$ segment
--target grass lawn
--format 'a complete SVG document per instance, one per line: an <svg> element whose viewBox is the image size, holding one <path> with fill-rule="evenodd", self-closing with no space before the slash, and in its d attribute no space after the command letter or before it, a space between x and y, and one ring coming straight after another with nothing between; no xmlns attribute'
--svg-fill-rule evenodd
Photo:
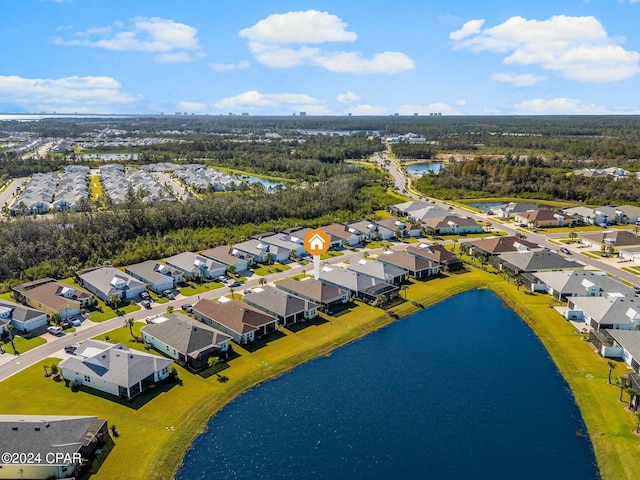
<svg viewBox="0 0 640 480"><path fill-rule="evenodd" d="M618 388L607 384L607 364L555 310L549 308L549 295L533 295L503 281L502 277L473 268L467 272L440 276L427 280L410 280L406 295L409 301L400 301L386 311L356 302L332 316L321 315L316 320L280 329L262 340L259 348L233 347L237 355L227 363L224 373L229 381L220 383L215 375L205 378L177 367L184 384L157 387L130 403L122 403L104 395L82 390L74 394L62 385L42 376L42 365L53 363L48 359L4 381L1 387L12 394L0 397L0 411L22 414L40 414L44 412L67 412L71 404L75 414L98 415L116 426L121 435L115 439L115 446L94 478L99 479L135 478L156 479L171 478L183 455L211 415L243 391L270 377L279 375L301 363L329 352L335 348L417 310L418 306L427 306L472 288L491 288L528 323L546 347L574 394L591 436L603 480L640 478L639 439L632 431L636 424L618 400ZM132 342L128 327L123 326L109 333L110 342L120 341L136 349L143 349L143 345ZM135 332L144 324L136 321ZM624 372L622 363L616 374Z"/></svg>
<svg viewBox="0 0 640 480"><path fill-rule="evenodd" d="M18 353L23 353L36 347L45 344L47 341L39 336L35 336L31 338L25 338L16 334L15 333L14 342L15 348ZM11 347L11 344L8 338L4 341L0 341L0 345L2 345L6 353L4 355L10 354L14 353Z"/></svg>
<svg viewBox="0 0 640 480"><path fill-rule="evenodd" d="M372 241L368 243L364 246L368 249L377 249L382 248L385 246L390 247L394 244L393 243L388 241Z"/></svg>
<svg viewBox="0 0 640 480"><path fill-rule="evenodd" d="M640 275L640 270L636 267L622 267L621 269L635 275Z"/></svg>
<svg viewBox="0 0 640 480"><path fill-rule="evenodd" d="M338 257L344 255L344 253L343 252L331 250L332 251L328 251L320 256L320 260L326 260L331 258Z"/></svg>
<svg viewBox="0 0 640 480"><path fill-rule="evenodd" d="M285 271L290 269L290 266L278 263L275 263L270 265L260 264L256 267L252 269L254 274L261 276L265 276L269 274Z"/></svg>
<svg viewBox="0 0 640 480"><path fill-rule="evenodd" d="M91 176L90 179L90 189L91 197L94 199L98 198L103 195L103 190L100 178L99 176Z"/></svg>
<svg viewBox="0 0 640 480"><path fill-rule="evenodd" d="M376 218L379 218L377 219L382 220L392 218L392 216L388 211L384 210L379 210L375 211Z"/></svg>
<svg viewBox="0 0 640 480"><path fill-rule="evenodd" d="M180 289L180 293L186 296L192 296L223 287L224 285L220 282L206 282L200 285L198 284L192 283L187 286Z"/></svg>

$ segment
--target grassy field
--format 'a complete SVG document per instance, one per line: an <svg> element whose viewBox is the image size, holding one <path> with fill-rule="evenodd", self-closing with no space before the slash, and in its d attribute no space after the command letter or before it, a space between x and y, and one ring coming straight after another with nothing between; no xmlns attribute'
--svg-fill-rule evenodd
<svg viewBox="0 0 640 480"><path fill-rule="evenodd" d="M224 167L220 167L216 166L214 169L237 175L251 176L253 177L280 182L295 183L296 181L292 179L288 178L274 176L270 176L258 174L250 172Z"/></svg>
<svg viewBox="0 0 640 480"><path fill-rule="evenodd" d="M103 190L100 178L99 176L91 176L90 179L90 188L91 198L96 199L103 195Z"/></svg>
<svg viewBox="0 0 640 480"><path fill-rule="evenodd" d="M491 288L529 324L543 343L570 386L580 407L591 437L603 480L640 479L639 438L633 434L634 420L618 400L618 389L607 384L607 361L596 354L590 346L555 310L549 308L550 296L530 294L503 281L501 276L473 269L465 273L445 275L426 281L411 281L407 293L408 301L401 301L386 311L359 303L350 304L348 308L331 317L323 315L312 321L280 329L249 349L234 346L237 356L221 367L228 381L222 384L215 375L196 375L177 367L183 383L157 387L130 403L121 403L105 396L84 390L74 393L62 385L42 376L42 364L50 365L54 360L48 359L3 382L3 390L12 392L0 398L0 411L28 414L40 414L44 412L68 412L71 404L74 414L98 415L116 426L121 435L115 439L115 446L94 478L99 479L139 478L160 479L169 478L194 438L202 429L208 418L237 395L267 378L281 374L299 364L316 357L417 310L419 306L427 306L472 288ZM133 341L128 328L123 326L109 333L110 342L121 341L132 348L143 349L143 345ZM621 363L615 373L620 375L625 369ZM139 322L134 327L135 335L143 324Z"/></svg>
<svg viewBox="0 0 640 480"><path fill-rule="evenodd" d="M320 260L326 260L331 258L338 257L344 255L344 253L339 251L331 250L332 251L328 251L320 256Z"/></svg>
<svg viewBox="0 0 640 480"><path fill-rule="evenodd" d="M253 268L253 272L257 275L261 276L265 276L274 273L285 271L290 269L290 266L278 263L275 263L270 265L261 264L257 267Z"/></svg>
<svg viewBox="0 0 640 480"><path fill-rule="evenodd" d="M220 282L206 282L199 285L194 283L192 283L187 286L180 289L180 293L186 296L192 296L223 287L224 285ZM166 303L162 302L158 299L159 303Z"/></svg>

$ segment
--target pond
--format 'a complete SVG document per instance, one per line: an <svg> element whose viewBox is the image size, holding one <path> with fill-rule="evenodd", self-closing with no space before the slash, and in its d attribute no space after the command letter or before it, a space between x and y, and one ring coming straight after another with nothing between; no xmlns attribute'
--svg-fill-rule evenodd
<svg viewBox="0 0 640 480"><path fill-rule="evenodd" d="M431 162L429 163L422 163L409 165L407 168L407 172L412 175L422 175L427 174L433 172L434 174L438 174L444 164L441 162Z"/></svg>

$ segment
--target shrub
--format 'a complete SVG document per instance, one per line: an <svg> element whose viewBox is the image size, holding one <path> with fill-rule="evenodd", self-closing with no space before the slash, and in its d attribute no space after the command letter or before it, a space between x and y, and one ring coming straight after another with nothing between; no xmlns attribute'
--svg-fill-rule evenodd
<svg viewBox="0 0 640 480"><path fill-rule="evenodd" d="M73 393L78 391L80 387L79 383L75 380L72 380L69 384L69 387Z"/></svg>

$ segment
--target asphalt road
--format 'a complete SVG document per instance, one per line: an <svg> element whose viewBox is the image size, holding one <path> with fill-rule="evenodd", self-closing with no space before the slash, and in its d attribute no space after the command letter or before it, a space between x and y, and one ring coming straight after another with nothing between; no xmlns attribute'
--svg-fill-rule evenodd
<svg viewBox="0 0 640 480"><path fill-rule="evenodd" d="M30 177L24 177L18 178L13 180L10 184L5 191L0 192L0 208L2 208L6 203L9 208L14 197L17 187L21 185L27 181Z"/></svg>

